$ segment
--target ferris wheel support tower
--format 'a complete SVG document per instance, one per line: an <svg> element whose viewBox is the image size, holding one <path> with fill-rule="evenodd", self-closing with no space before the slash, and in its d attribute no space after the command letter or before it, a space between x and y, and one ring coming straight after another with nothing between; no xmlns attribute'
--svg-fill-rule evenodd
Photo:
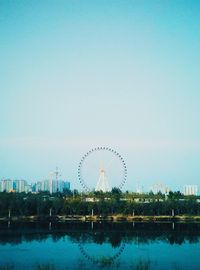
<svg viewBox="0 0 200 270"><path fill-rule="evenodd" d="M99 179L96 186L95 191L99 191L108 192L111 190L109 186L108 179L107 181L106 173L104 169L102 169L101 168L100 173Z"/></svg>

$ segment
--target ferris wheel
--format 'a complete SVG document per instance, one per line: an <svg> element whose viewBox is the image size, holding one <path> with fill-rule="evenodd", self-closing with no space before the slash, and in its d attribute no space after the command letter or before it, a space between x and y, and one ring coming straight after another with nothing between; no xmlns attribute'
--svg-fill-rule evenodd
<svg viewBox="0 0 200 270"><path fill-rule="evenodd" d="M121 189L124 185L126 181L127 175L127 168L124 160L120 154L112 148L106 147L97 147L90 150L82 157L78 167L78 178L83 188L87 192L93 190L98 191L109 192L114 187Z"/></svg>

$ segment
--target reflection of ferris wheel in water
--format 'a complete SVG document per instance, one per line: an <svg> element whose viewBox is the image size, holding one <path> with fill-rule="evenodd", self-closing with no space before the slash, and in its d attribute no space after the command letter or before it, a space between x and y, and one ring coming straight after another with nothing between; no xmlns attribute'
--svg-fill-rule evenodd
<svg viewBox="0 0 200 270"><path fill-rule="evenodd" d="M85 191L89 191L95 188L95 191L101 191L106 192L111 191L112 187L116 187L121 189L125 183L127 175L127 168L124 160L120 154L116 151L111 148L107 147L96 147L87 152L82 158L79 164L78 171L78 177L81 184Z"/></svg>
<svg viewBox="0 0 200 270"><path fill-rule="evenodd" d="M114 263L116 259L118 259L122 252L124 251L125 247L125 243L122 243L119 248L117 252L113 255L105 256L102 257L92 256L89 254L81 243L78 244L79 248L79 249L83 256L90 261L95 264L99 264L100 265L105 262L109 263L107 264L109 265Z"/></svg>

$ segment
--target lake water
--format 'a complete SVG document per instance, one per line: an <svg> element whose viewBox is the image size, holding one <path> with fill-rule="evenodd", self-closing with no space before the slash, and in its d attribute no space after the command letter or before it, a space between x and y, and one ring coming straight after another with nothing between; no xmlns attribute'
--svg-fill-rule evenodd
<svg viewBox="0 0 200 270"><path fill-rule="evenodd" d="M200 269L200 224L156 223L57 223L53 224L49 223L11 223L0 223L0 270L17 269L15 270L30 269L50 270L63 269L135 269L139 270L158 269L166 270L171 269L177 270L182 269Z"/></svg>

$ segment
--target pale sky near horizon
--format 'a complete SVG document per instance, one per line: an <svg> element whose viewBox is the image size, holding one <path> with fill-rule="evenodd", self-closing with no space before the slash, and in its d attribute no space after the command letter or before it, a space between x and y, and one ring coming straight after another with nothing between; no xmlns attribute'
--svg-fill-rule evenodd
<svg viewBox="0 0 200 270"><path fill-rule="evenodd" d="M72 187L81 189L77 176L77 168L82 155L94 146L111 146L123 156L128 168L128 177L124 190L135 190L136 184L141 183L147 191L152 184L162 182L173 189L181 191L184 184L200 184L200 53L200 1L153 1L149 0L139 1L90 1L38 0L32 1L14 0L0 0L0 124L0 178L26 179L30 182L44 178L58 166L63 177L72 182Z"/></svg>

